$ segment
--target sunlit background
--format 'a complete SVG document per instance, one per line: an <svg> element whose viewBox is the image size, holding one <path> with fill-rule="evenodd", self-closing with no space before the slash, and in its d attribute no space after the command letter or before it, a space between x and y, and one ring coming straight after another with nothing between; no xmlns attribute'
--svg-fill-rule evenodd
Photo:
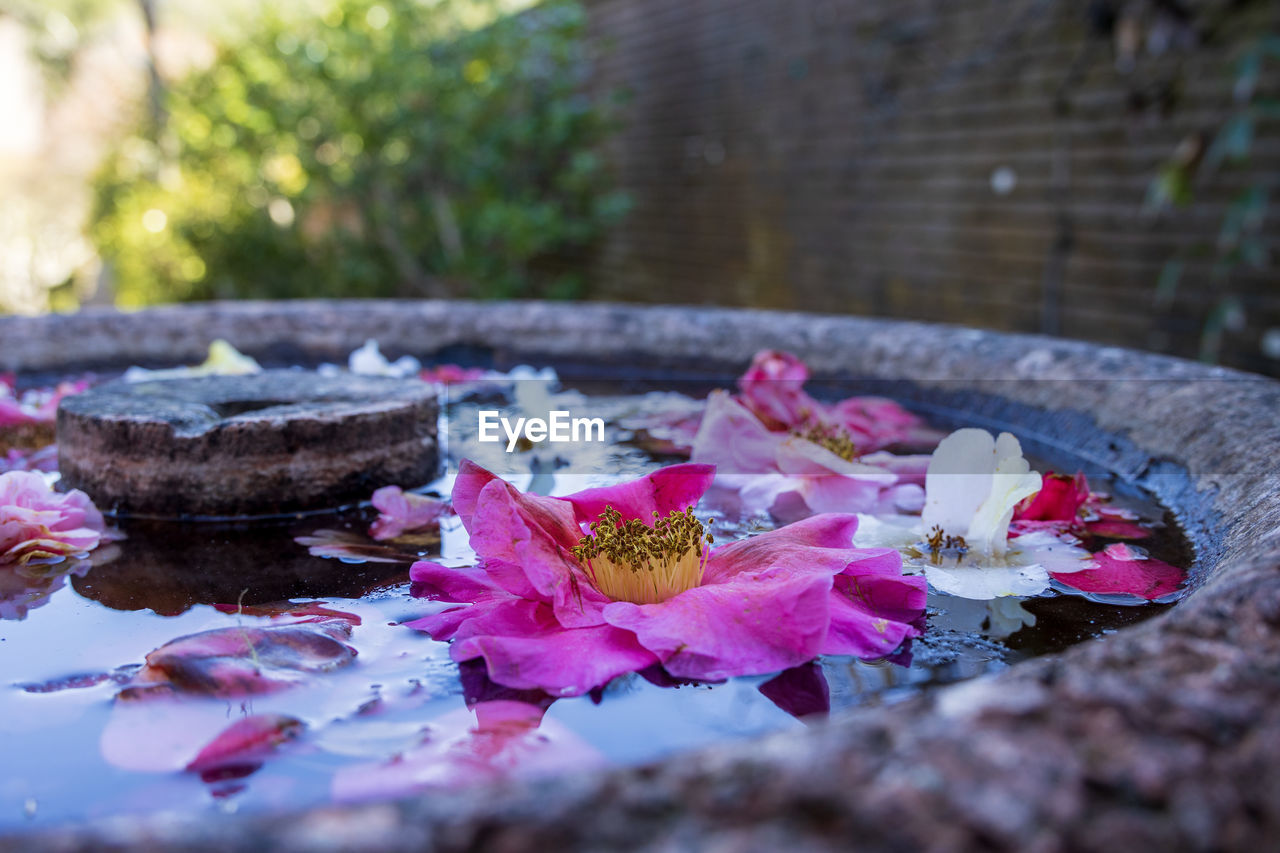
<svg viewBox="0 0 1280 853"><path fill-rule="evenodd" d="M1268 0L777 0L605 0L496 3L464 0L222 0L0 0L0 311L26 313L223 298L358 297L596 298L758 306L921 319L1085 338L1280 374L1280 292L1275 278L1276 217L1268 209L1280 172L1280 5Z"/></svg>

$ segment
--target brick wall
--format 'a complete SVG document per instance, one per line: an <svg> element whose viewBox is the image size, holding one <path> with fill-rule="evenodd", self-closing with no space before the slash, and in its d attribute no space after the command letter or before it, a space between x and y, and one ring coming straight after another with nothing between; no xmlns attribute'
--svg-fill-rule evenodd
<svg viewBox="0 0 1280 853"><path fill-rule="evenodd" d="M1247 325L1223 338L1222 360L1256 371L1280 372L1261 344L1267 328L1280 327L1280 292L1273 273L1235 270L1224 280L1214 278L1212 258L1196 256L1194 246L1213 243L1233 199L1250 186L1275 186L1280 170L1275 119L1260 123L1248 166L1225 169L1197 187L1194 204L1156 217L1142 211L1148 184L1181 141L1199 131L1209 138L1232 112L1233 57L1265 30L1280 32L1276 2L1191 2L1184 17L1180 4L1049 0L589 0L588 9L598 88L625 92L624 127L609 150L619 183L633 194L634 210L597 256L592 295L604 298L752 305L947 321L1006 330L1041 331L1195 357L1208 314L1226 292L1238 295ZM1160 272L1181 246L1189 261L1172 301L1155 298ZM1259 92L1273 98L1280 87L1277 57L1262 76ZM1274 252L1279 214L1264 225L1263 241Z"/></svg>

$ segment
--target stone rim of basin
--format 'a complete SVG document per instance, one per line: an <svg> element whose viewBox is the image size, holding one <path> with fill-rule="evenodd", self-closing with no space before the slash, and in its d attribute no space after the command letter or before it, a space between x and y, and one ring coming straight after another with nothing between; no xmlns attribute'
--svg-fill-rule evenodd
<svg viewBox="0 0 1280 853"><path fill-rule="evenodd" d="M393 802L313 809L301 814L124 818L13 837L25 849L88 849L109 845L172 845L194 850L318 849L585 849L684 846L835 848L853 839L872 849L970 849L1261 848L1280 831L1280 711L1280 532L1280 383L1260 377L1112 347L919 323L730 309L414 301L312 302L181 305L128 315L97 311L66 317L0 318L6 345L0 368L63 371L90 364L195 359L215 336L257 357L283 346L332 361L374 336L387 352L426 356L459 348L485 349L503 364L579 360L597 367L739 369L761 347L794 350L822 377L869 377L868 389L891 392L944 425L965 423L1015 429L1029 447L1055 448L1150 491L1173 511L1198 550L1189 593L1177 606L1147 622L986 677L848 714L821 726L673 757L657 766L578 774L491 789L440 792Z"/></svg>
<svg viewBox="0 0 1280 853"><path fill-rule="evenodd" d="M59 466L66 486L86 491L104 511L131 516L223 518L259 516L327 509L364 500L380 485L421 485L434 478L438 465L436 442L438 405L434 388L417 380L352 375L326 376L299 370L270 370L259 374L110 382L64 400L58 411Z"/></svg>

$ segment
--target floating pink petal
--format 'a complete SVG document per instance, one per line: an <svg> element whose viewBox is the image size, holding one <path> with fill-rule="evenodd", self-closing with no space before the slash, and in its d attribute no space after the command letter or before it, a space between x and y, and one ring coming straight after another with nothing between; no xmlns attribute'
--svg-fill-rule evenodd
<svg viewBox="0 0 1280 853"><path fill-rule="evenodd" d="M1177 591L1187 579L1185 571L1162 561L1146 556L1140 551L1124 544L1112 544L1091 557L1097 567L1065 574L1051 574L1054 579L1068 586L1083 592L1102 594L1127 594L1153 600Z"/></svg>
<svg viewBox="0 0 1280 853"><path fill-rule="evenodd" d="M1090 495L1088 483L1083 473L1077 473L1074 477L1050 471L1043 476L1041 490L1023 502L1014 510L1013 521L1054 521L1075 522Z"/></svg>
<svg viewBox="0 0 1280 853"><path fill-rule="evenodd" d="M373 492L371 502L380 514L370 527L369 533L376 540L380 541L399 537L406 533L437 525L440 519L450 512L448 503L406 491L397 486L387 486Z"/></svg>
<svg viewBox="0 0 1280 853"><path fill-rule="evenodd" d="M274 692L294 686L314 674L326 672L351 664L356 656L356 650L342 641L351 635L351 623L343 618L297 624L221 628L178 638L149 653L131 685L121 692L120 698L126 701L178 694L206 695L231 698Z"/></svg>

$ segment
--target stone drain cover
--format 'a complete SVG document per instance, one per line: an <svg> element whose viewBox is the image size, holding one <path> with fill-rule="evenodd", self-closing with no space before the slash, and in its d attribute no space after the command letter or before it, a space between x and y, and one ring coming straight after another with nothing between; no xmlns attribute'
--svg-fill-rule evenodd
<svg viewBox="0 0 1280 853"><path fill-rule="evenodd" d="M66 487L84 489L103 510L125 515L218 517L264 515L330 508L367 499L375 488L391 484L413 487L429 482L437 474L437 398L433 387L417 380L347 375L328 377L296 370L276 370L248 376L219 376L127 382L117 380L64 400L58 412L57 431L60 470Z"/></svg>

